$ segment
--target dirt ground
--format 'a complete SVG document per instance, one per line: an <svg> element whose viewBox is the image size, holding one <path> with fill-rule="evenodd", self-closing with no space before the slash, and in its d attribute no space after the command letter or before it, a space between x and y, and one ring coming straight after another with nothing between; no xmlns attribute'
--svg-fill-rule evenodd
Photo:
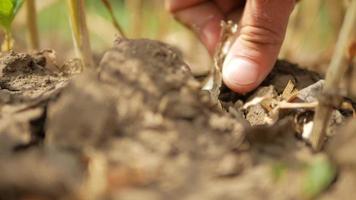
<svg viewBox="0 0 356 200"><path fill-rule="evenodd" d="M356 176L356 160L353 154L353 148L356 143L356 128L352 110L336 109L328 129L329 138L323 151L315 154L303 138L307 123L312 120L313 109L305 109L269 110L263 102L251 103L260 97L268 96L277 101L284 97L289 81L303 96L298 96L297 100L306 102L318 95L312 90L303 90L323 79L318 74L301 69L285 61L278 61L274 70L259 88L247 95L238 95L222 87L218 102L206 91L201 90L202 85L194 77L177 50L159 42L147 40L131 40L117 39L113 48L104 55L97 70L81 73L77 62L71 61L57 67L51 51L44 51L33 55L14 53L2 56L0 62L0 199L42 200L47 199L116 199L129 200L184 199L188 200L277 199L347 199L355 194ZM349 105L354 105L352 101L347 100Z"/></svg>

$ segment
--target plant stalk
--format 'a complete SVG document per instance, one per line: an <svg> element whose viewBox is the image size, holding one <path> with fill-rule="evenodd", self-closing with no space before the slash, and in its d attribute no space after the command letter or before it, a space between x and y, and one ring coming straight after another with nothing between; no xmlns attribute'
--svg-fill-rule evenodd
<svg viewBox="0 0 356 200"><path fill-rule="evenodd" d="M4 38L5 37L2 45L1 46L1 51L8 52L12 50L13 48L13 40L11 30L5 30L5 34Z"/></svg>
<svg viewBox="0 0 356 200"><path fill-rule="evenodd" d="M344 20L339 36L335 51L328 69L325 80L325 84L322 95L319 101L319 105L317 106L315 115L314 120L314 125L312 130L311 141L312 146L316 151L320 151L326 135L326 130L332 111L331 100L336 100L337 105L341 103L341 98L334 98L340 96L339 91L340 87L340 83L346 72L348 67L346 63L346 51L350 37L352 36L355 29L356 19L356 0L351 1L346 13Z"/></svg>
<svg viewBox="0 0 356 200"><path fill-rule="evenodd" d="M144 20L143 17L143 11L142 9L143 5L143 1L141 0L126 0L125 3L128 10L130 14L130 31L129 33L131 37L136 38L140 37L142 34L141 35L142 29L142 24Z"/></svg>
<svg viewBox="0 0 356 200"><path fill-rule="evenodd" d="M27 25L28 29L29 47L33 50L38 50L39 48L39 40L37 24L36 4L35 0L26 0L26 5Z"/></svg>
<svg viewBox="0 0 356 200"><path fill-rule="evenodd" d="M74 44L77 56L82 60L82 65L83 63L84 68L93 68L95 67L92 54L90 43L89 32L87 26L84 0L67 0L69 10L70 20Z"/></svg>
<svg viewBox="0 0 356 200"><path fill-rule="evenodd" d="M117 20L113 11L112 5L111 4L109 0L101 0L104 5L108 11L112 20L113 26L117 29L118 33L122 36L120 37L126 38L126 36L122 28Z"/></svg>

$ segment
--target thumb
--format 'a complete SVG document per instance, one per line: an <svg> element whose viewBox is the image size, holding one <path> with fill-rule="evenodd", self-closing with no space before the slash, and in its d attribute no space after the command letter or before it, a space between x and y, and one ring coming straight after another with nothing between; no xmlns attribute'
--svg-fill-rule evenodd
<svg viewBox="0 0 356 200"><path fill-rule="evenodd" d="M294 8L295 0L247 0L246 3L244 12L241 20L238 32L238 36L226 58L223 68L223 79L226 85L235 92L242 93L248 92L256 88L266 77L271 70L278 56L285 34L289 16L293 9Z"/></svg>

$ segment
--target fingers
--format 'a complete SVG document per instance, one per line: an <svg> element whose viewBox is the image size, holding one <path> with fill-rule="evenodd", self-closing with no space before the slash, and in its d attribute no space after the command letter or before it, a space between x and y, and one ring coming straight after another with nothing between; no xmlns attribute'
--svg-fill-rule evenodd
<svg viewBox="0 0 356 200"><path fill-rule="evenodd" d="M278 56L285 34L289 16L293 9L295 2L294 0L247 0L244 12L240 24L239 31L239 35L232 47L225 61L223 68L223 78L226 85L233 90L240 93L245 93L250 91L257 87L265 78L271 70Z"/></svg>
<svg viewBox="0 0 356 200"><path fill-rule="evenodd" d="M244 0L215 0L215 2L220 9L223 13L229 13L233 11L235 9L239 7L242 7L244 3Z"/></svg>
<svg viewBox="0 0 356 200"><path fill-rule="evenodd" d="M168 5L168 7L173 6L171 9L175 10L175 16L179 21L187 26L195 32L211 54L213 54L214 51L219 39L220 27L220 23L224 18L223 14L214 2L207 1L202 3L185 8L188 5L186 4L182 7L175 4ZM184 8L181 10L176 8ZM196 3L199 0L195 0ZM173 0L169 2L174 2Z"/></svg>
<svg viewBox="0 0 356 200"><path fill-rule="evenodd" d="M242 9L237 10L236 8L243 5L245 1L233 0L217 0L213 1L205 0L166 0L166 8L175 15L176 18L195 32L206 47L211 55L213 55L219 40L220 28L220 22L226 18L229 19L236 19L240 18Z"/></svg>
<svg viewBox="0 0 356 200"><path fill-rule="evenodd" d="M188 8L194 6L203 2L207 0L166 0L165 3L166 3L165 6L167 10L174 13L174 12Z"/></svg>
<svg viewBox="0 0 356 200"><path fill-rule="evenodd" d="M173 0L169 0L167 4L167 8L173 11L175 17L182 23L187 26L196 33L202 42L206 47L211 55L213 54L219 39L220 27L220 21L224 19L224 16L214 2L206 1L192 0L187 3L188 1Z"/></svg>
<svg viewBox="0 0 356 200"><path fill-rule="evenodd" d="M255 88L260 84L270 71L276 60L282 43L284 39L289 16L295 4L295 0L247 0L240 24L239 35L226 59L223 69L223 77L225 84L235 91L241 93L245 93ZM245 2L242 0L216 0L212 1L202 0L167 0L167 9L174 13L177 19L194 31L205 45L212 55L219 40L220 26L220 21L224 19L232 19L237 22L241 16L241 11Z"/></svg>

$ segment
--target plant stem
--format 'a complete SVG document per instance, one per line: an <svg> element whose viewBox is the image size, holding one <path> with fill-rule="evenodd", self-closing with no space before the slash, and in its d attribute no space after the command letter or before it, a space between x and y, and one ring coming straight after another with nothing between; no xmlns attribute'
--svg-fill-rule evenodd
<svg viewBox="0 0 356 200"><path fill-rule="evenodd" d="M125 3L128 10L130 14L130 36L134 38L137 38L141 36L142 29L141 28L142 23L145 19L144 20L142 16L143 14L142 6L143 8L143 1L141 0L126 0Z"/></svg>
<svg viewBox="0 0 356 200"><path fill-rule="evenodd" d="M166 36L169 31L171 25L170 22L170 17L166 11L165 11L164 7L161 2L160 0L154 2L155 10L158 14L158 27L160 27L157 34L156 39L161 40L159 39L163 39ZM196 50L194 47L194 51Z"/></svg>
<svg viewBox="0 0 356 200"><path fill-rule="evenodd" d="M332 58L329 68L326 75L325 84L323 91L323 93L316 111L314 119L314 124L311 137L311 144L313 148L317 151L321 149L323 142L325 138L325 134L328 122L331 115L332 109L330 105L330 100L334 100L339 101L335 103L342 103L335 96L339 96L340 82L344 76L348 66L345 62L346 60L346 55L345 50L347 49L349 40L352 35L355 28L356 20L356 0L351 1L344 20L339 36L335 51Z"/></svg>
<svg viewBox="0 0 356 200"><path fill-rule="evenodd" d="M38 50L39 48L39 41L37 24L36 5L36 4L35 0L26 0L27 21L27 26L29 30L29 47L33 50Z"/></svg>
<svg viewBox="0 0 356 200"><path fill-rule="evenodd" d="M318 106L318 102L312 102L308 103L310 102L302 103L292 103L284 101L283 101L279 103L278 106L281 109L302 109L300 108L308 109L312 109L317 107Z"/></svg>
<svg viewBox="0 0 356 200"><path fill-rule="evenodd" d="M77 55L79 56L82 61L84 68L92 68L94 67L94 63L91 49L90 45L89 32L87 27L84 0L67 0L69 11L73 38L76 51Z"/></svg>
<svg viewBox="0 0 356 200"><path fill-rule="evenodd" d="M8 52L12 50L13 46L13 41L12 37L11 30L5 30L5 36L3 44L1 46L1 51Z"/></svg>
<svg viewBox="0 0 356 200"><path fill-rule="evenodd" d="M121 37L126 38L126 36L122 28L118 22L114 14L112 6L109 0L101 0L104 5L107 9L108 10L112 20L113 25L117 30L121 36Z"/></svg>

